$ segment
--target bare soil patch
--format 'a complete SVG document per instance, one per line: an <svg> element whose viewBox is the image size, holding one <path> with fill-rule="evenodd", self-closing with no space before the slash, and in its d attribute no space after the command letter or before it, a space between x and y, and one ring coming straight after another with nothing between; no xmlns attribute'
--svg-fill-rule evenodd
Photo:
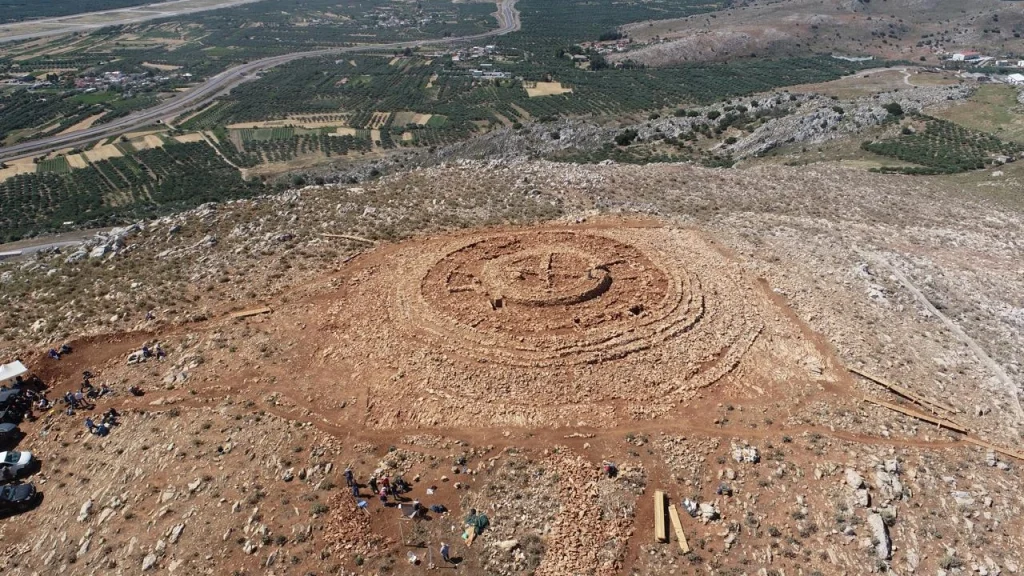
<svg viewBox="0 0 1024 576"><path fill-rule="evenodd" d="M180 135L174 136L175 140L181 143L190 143L203 141L204 139L202 134L197 132L192 133L188 133Z"/></svg>
<svg viewBox="0 0 1024 576"><path fill-rule="evenodd" d="M537 97L563 94L568 93L572 93L572 88L564 87L560 82L534 82L532 83L524 83L524 88L530 98Z"/></svg>
<svg viewBox="0 0 1024 576"><path fill-rule="evenodd" d="M73 125L60 133L63 134L86 129L90 127L106 113L100 113L89 117Z"/></svg>
<svg viewBox="0 0 1024 576"><path fill-rule="evenodd" d="M151 68L162 71L171 71L178 70L182 68L182 66L154 63L147 62L143 62L142 66Z"/></svg>

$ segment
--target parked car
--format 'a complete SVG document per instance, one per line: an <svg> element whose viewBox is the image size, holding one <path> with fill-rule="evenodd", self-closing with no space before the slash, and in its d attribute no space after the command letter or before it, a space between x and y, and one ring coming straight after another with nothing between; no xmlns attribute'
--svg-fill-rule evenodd
<svg viewBox="0 0 1024 576"><path fill-rule="evenodd" d="M0 486L0 512L18 512L26 510L32 506L37 502L39 495L33 484L28 483Z"/></svg>
<svg viewBox="0 0 1024 576"><path fill-rule="evenodd" d="M14 406L4 409L0 409L0 423L18 424L22 421L24 414L23 410Z"/></svg>
<svg viewBox="0 0 1024 576"><path fill-rule="evenodd" d="M6 389L0 390L0 407L6 408L23 404L23 399L22 390L19 388L14 388L12 389Z"/></svg>
<svg viewBox="0 0 1024 576"><path fill-rule="evenodd" d="M16 440L19 438L20 434L17 424L11 423L0 423L0 442L5 444Z"/></svg>
<svg viewBox="0 0 1024 576"><path fill-rule="evenodd" d="M0 480L12 480L24 474L28 473L30 468L34 463L32 452L25 451L8 451L6 452L0 452Z"/></svg>

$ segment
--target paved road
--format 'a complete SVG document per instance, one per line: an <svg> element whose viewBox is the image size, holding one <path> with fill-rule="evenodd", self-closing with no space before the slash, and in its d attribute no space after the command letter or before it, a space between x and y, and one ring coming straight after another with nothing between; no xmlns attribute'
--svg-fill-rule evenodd
<svg viewBox="0 0 1024 576"><path fill-rule="evenodd" d="M326 49L293 53L270 57L235 66L212 77L189 91L173 97L153 107L99 126L22 143L0 149L0 161L9 161L21 158L41 155L63 148L83 146L91 142L130 131L202 106L241 83L254 77L256 72L304 58L381 49L399 49L435 44L447 44L480 39L506 34L521 29L519 14L515 9L516 0L499 0L498 9L499 28L481 34L452 38L411 41Z"/></svg>
<svg viewBox="0 0 1024 576"><path fill-rule="evenodd" d="M137 23L162 18L169 18L260 1L263 0L226 0L210 3L194 0L169 0L166 2L115 9L89 12L0 24L0 42L13 42L49 36L91 31L105 27Z"/></svg>
<svg viewBox="0 0 1024 576"><path fill-rule="evenodd" d="M97 233L110 231L110 227L85 230L80 230L47 236L34 238L0 245L0 253L11 253L16 252L20 253L18 257L24 257L46 249L55 248L65 248L78 246L90 239L95 237Z"/></svg>

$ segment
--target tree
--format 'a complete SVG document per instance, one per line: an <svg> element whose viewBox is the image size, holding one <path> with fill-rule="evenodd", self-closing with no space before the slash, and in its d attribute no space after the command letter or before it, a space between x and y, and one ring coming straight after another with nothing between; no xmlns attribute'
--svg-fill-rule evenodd
<svg viewBox="0 0 1024 576"><path fill-rule="evenodd" d="M631 145L635 141L638 136L638 132L633 129L627 129L622 132L615 137L615 142L618 146L625 147Z"/></svg>
<svg viewBox="0 0 1024 576"><path fill-rule="evenodd" d="M590 69L595 71L605 69L609 67L608 63L604 56L596 52L589 53L590 65Z"/></svg>
<svg viewBox="0 0 1024 576"><path fill-rule="evenodd" d="M896 102L888 103L884 107L890 115L895 116L903 116L904 112L900 104Z"/></svg>

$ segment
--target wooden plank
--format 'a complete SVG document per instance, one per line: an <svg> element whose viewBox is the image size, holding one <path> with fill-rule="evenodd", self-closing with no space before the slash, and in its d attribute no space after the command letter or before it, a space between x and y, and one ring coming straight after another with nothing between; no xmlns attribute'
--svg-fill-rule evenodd
<svg viewBox="0 0 1024 576"><path fill-rule="evenodd" d="M268 307L254 309L243 311L235 312L230 314L230 317L234 319L244 318L269 313L273 311Z"/></svg>
<svg viewBox="0 0 1024 576"><path fill-rule="evenodd" d="M968 430L956 423L920 412L912 410L906 409L900 406L886 402L865 397L863 401L881 406L917 419L932 423L937 425L963 434L967 434Z"/></svg>
<svg viewBox="0 0 1024 576"><path fill-rule="evenodd" d="M666 508L666 497L664 492L660 490L656 490L654 495L655 511L655 539L659 542L668 542L668 537L667 526L665 518Z"/></svg>
<svg viewBox="0 0 1024 576"><path fill-rule="evenodd" d="M1024 461L1024 454L1005 448L1000 447L983 440L974 437L968 436L964 440L968 442L994 451Z"/></svg>
<svg viewBox="0 0 1024 576"><path fill-rule="evenodd" d="M691 552L680 521L680 517L676 505L670 505L668 509L671 522L682 552L685 554Z"/></svg>
<svg viewBox="0 0 1024 576"><path fill-rule="evenodd" d="M910 390L889 382L879 377L854 368L848 368L849 371L877 384L887 388L897 394L917 403L923 407L933 411L938 415L938 411L942 411L954 414L960 412L955 408L933 400L927 399L915 393Z"/></svg>

